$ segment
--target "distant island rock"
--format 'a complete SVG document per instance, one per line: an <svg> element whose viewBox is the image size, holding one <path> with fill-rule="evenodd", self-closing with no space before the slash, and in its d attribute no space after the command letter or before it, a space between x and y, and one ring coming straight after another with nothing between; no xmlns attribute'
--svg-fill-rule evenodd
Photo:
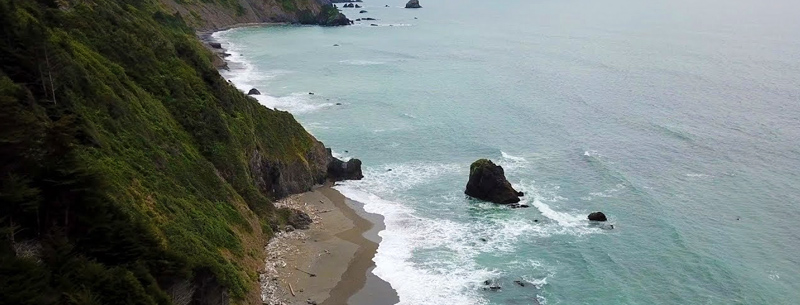
<svg viewBox="0 0 800 305"><path fill-rule="evenodd" d="M247 94L250 95L259 95L261 94L260 91L255 88L253 88L249 90Z"/></svg>
<svg viewBox="0 0 800 305"><path fill-rule="evenodd" d="M591 221L598 221L602 222L607 221L607 218L605 214L601 212L592 212L594 213L590 213L587 218Z"/></svg>
<svg viewBox="0 0 800 305"><path fill-rule="evenodd" d="M420 4L419 5L419 0L409 0L405 6L405 8L422 8Z"/></svg>
<svg viewBox="0 0 800 305"><path fill-rule="evenodd" d="M501 204L511 204L518 203L520 199L524 194L515 190L506 178L502 167L494 164L493 162L487 159L479 159L471 164L469 180L466 186L465 194L475 198Z"/></svg>

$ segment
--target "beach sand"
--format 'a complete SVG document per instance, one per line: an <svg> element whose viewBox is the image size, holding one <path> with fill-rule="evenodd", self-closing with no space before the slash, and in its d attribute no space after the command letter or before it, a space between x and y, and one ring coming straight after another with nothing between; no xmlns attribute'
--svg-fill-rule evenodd
<svg viewBox="0 0 800 305"><path fill-rule="evenodd" d="M378 232L383 229L382 216L366 213L360 203L349 200L331 187L320 187L312 191L287 198L276 203L280 207L284 206L301 210L309 214L314 221L309 229L278 233L268 244L265 268L260 276L262 287L262 298L265 304L273 304L370 305L396 304L398 300L397 295L390 285L370 272L375 267L372 259L377 249L379 240Z"/></svg>

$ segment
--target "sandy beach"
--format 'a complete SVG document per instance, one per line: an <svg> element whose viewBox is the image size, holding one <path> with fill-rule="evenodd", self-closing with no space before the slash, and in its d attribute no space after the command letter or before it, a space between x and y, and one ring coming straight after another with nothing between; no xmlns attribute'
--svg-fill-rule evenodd
<svg viewBox="0 0 800 305"><path fill-rule="evenodd" d="M329 187L320 187L312 191L290 197L275 203L279 207L291 207L305 212L314 220L309 229L278 233L266 247L267 255L264 268L260 275L263 304L313 304L336 305L346 304L361 305L371 305L394 304L398 302L397 295L390 285L371 273L374 266L372 259L377 249L379 240L377 233L383 228L382 219L379 215L366 213L358 202L350 201L337 191Z"/></svg>

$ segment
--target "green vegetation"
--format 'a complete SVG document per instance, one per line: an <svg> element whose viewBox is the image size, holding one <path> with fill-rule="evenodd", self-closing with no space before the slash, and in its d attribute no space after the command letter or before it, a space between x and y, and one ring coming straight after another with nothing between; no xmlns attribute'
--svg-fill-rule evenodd
<svg viewBox="0 0 800 305"><path fill-rule="evenodd" d="M259 263L258 251L271 232L270 223L285 221L254 183L248 161L255 151L273 162L305 162L304 157L316 142L289 113L267 109L228 84L211 65L212 56L197 40L180 15L165 14L154 0L0 0L0 29L3 39L0 49L0 270L0 304L172 304L168 290L175 284L209 274L239 302L247 302L257 281L249 264Z"/></svg>
<svg viewBox="0 0 800 305"><path fill-rule="evenodd" d="M350 20L335 7L329 4L321 6L321 10L319 14L315 15L309 10L302 10L297 13L299 23L304 24L316 24L326 26L341 26L350 24Z"/></svg>
<svg viewBox="0 0 800 305"><path fill-rule="evenodd" d="M297 10L297 6L295 2L295 0L277 0L285 11L292 12Z"/></svg>
<svg viewBox="0 0 800 305"><path fill-rule="evenodd" d="M476 169L483 168L492 168L496 165L493 162L487 159L479 159L472 163L470 167L470 173L473 173Z"/></svg>

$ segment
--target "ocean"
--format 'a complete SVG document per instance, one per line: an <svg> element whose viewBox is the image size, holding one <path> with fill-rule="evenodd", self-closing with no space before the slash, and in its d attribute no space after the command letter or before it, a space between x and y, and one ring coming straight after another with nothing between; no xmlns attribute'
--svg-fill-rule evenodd
<svg viewBox="0 0 800 305"><path fill-rule="evenodd" d="M490 1L421 0L422 9L404 9L402 0L364 0L363 9L342 9L349 18L377 18L346 27L280 26L241 28L214 34L229 50L230 71L222 73L242 90L257 88L264 94L256 97L265 106L290 111L314 135L342 157L362 159L365 179L341 183L336 189L386 219L373 273L393 286L403 304L796 304L800 298L800 3L795 1L715 0L522 0ZM471 162L485 157L503 166L508 178L531 208L514 209L470 199L463 194ZM613 227L589 223L585 217L592 211L604 211ZM487 288L487 279L503 287L498 292Z"/></svg>

